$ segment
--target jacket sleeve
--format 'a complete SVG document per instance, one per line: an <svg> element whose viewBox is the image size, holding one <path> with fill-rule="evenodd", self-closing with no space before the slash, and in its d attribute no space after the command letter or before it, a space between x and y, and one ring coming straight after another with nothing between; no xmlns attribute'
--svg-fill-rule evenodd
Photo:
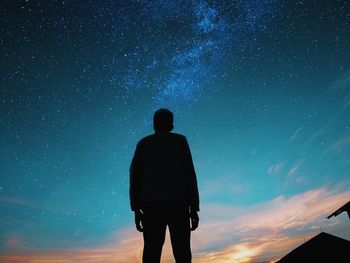
<svg viewBox="0 0 350 263"><path fill-rule="evenodd" d="M129 172L130 178L129 194L130 200L131 211L135 211L139 208L138 205L138 199L137 195L138 191L140 167L140 160L141 156L140 151L140 143L138 143L133 157L131 163Z"/></svg>
<svg viewBox="0 0 350 263"><path fill-rule="evenodd" d="M188 198L189 206L193 209L197 211L199 211L199 194L196 175L193 163L191 152L186 138L184 136L184 166L186 182L186 189Z"/></svg>

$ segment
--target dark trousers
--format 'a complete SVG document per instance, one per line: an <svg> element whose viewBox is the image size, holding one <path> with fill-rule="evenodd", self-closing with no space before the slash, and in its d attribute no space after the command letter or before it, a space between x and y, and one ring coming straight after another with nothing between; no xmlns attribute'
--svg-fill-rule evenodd
<svg viewBox="0 0 350 263"><path fill-rule="evenodd" d="M143 215L143 236L144 240L143 263L159 263L161 258L162 249L165 239L167 225L169 229L173 253L176 263L191 263L190 234L190 223L188 206L176 203L163 201L149 203L142 207Z"/></svg>

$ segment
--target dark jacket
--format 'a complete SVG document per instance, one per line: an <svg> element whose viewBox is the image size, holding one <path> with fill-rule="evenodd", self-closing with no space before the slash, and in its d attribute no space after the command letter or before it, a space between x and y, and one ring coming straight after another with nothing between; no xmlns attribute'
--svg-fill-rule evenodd
<svg viewBox="0 0 350 263"><path fill-rule="evenodd" d="M166 200L184 203L199 212L199 197L196 176L192 160L190 149L185 136L174 133L156 133L142 139L138 142L130 168L130 198L131 208L134 212L148 202L159 200Z"/></svg>

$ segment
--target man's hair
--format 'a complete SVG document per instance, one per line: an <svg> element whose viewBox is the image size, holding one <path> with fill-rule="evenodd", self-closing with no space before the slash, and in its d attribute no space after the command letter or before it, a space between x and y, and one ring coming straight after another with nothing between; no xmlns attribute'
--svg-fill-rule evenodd
<svg viewBox="0 0 350 263"><path fill-rule="evenodd" d="M173 114L170 110L163 108L162 108L155 111L153 121L153 125L155 132L170 132L173 128Z"/></svg>

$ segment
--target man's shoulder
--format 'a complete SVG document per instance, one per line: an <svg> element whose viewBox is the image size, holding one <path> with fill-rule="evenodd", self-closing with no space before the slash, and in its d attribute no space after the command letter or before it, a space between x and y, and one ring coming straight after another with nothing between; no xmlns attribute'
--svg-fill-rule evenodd
<svg viewBox="0 0 350 263"><path fill-rule="evenodd" d="M140 145L146 143L150 141L154 138L154 134L152 134L147 136L146 136L140 139L138 143Z"/></svg>
<svg viewBox="0 0 350 263"><path fill-rule="evenodd" d="M170 133L170 135L177 139L182 140L186 140L186 137L184 135L176 133Z"/></svg>
<svg viewBox="0 0 350 263"><path fill-rule="evenodd" d="M146 136L139 140L138 144L141 145L149 143L160 138L159 137L157 134L152 134L147 136ZM176 133L171 132L166 135L167 136L173 140L185 141L187 140L185 136L181 134L177 133Z"/></svg>

